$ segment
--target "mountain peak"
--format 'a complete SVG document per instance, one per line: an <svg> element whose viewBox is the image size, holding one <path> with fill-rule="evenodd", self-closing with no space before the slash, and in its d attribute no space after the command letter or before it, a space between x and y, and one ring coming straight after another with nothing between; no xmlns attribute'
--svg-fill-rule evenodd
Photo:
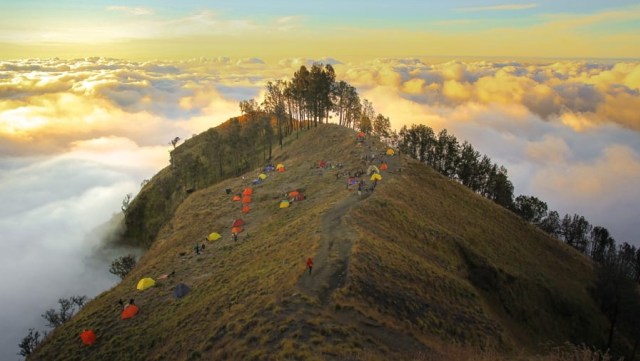
<svg viewBox="0 0 640 361"><path fill-rule="evenodd" d="M185 177L169 182L162 178L180 167L175 164L160 172L141 192L131 213L159 222L148 214L151 208L168 216L151 232L146 233L151 245L134 270L118 285L95 298L70 321L55 330L30 359L39 360L159 360L163 359L268 360L378 360L451 359L451 349L493 349L506 354L517 349L532 352L541 342L562 343L566 341L602 344L607 325L587 291L595 276L590 261L571 248L551 238L508 211L402 154L387 155L388 146L370 136L359 142L355 131L338 125L321 125L286 137L282 148L275 148L271 160L238 175L205 186ZM206 132L176 148L175 161L189 149L209 148ZM133 319L121 320L118 300L134 298L140 312ZM148 193L171 184L172 188L165 195L166 210L159 200L153 208L140 205L154 198ZM90 348L82 344L78 334L92 328L98 339ZM251 187L249 210L243 213L243 202L232 198ZM136 290L137 282L146 276L156 280L155 286L143 291ZM241 217L245 223L236 240L232 237L233 221ZM191 289L184 297L174 298L173 289L183 283ZM284 171L264 170L267 163L284 165ZM217 241L205 240L213 231L222 235ZM372 180L370 171L381 175L381 180ZM283 199L291 202L288 207L280 206ZM305 196L296 200L294 190ZM310 272L307 259L314 261Z"/></svg>

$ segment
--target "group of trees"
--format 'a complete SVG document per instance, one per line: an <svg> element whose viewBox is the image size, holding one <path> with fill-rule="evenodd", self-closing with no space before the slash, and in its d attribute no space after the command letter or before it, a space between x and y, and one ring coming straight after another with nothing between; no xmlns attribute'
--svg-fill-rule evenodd
<svg viewBox="0 0 640 361"><path fill-rule="evenodd" d="M534 224L557 239L561 240L600 263L614 260L625 265L625 273L640 283L640 250L626 242L618 247L606 228L599 226L593 226L582 216L577 214L560 216L557 211L549 211L546 203L534 196L520 195L514 198L513 192L514 188L508 177L507 169L492 162L488 156L480 154L471 144L465 141L461 145L456 138L444 129L436 135L432 128L425 125L413 125L409 127L403 126L398 134L397 145L400 151L429 165L442 174L465 185L475 192L480 194L513 211L527 221Z"/></svg>
<svg viewBox="0 0 640 361"><path fill-rule="evenodd" d="M303 65L294 74L290 80L269 81L265 87L265 95L261 104L253 99L240 101L239 105L242 116L235 118L215 129L210 129L200 136L206 137L205 146L197 149L190 140L185 141L182 146L171 150L171 165L188 189L192 189L221 180L230 175L237 175L271 159L274 143L282 147L284 138L300 130L329 122L330 117L335 116L338 124L355 129L384 138L391 136L391 126L389 118L376 113L371 102L365 99L361 100L355 87L343 81L336 81L335 71L331 65L313 64L309 69ZM174 146L180 138L176 137L172 142Z"/></svg>
<svg viewBox="0 0 640 361"><path fill-rule="evenodd" d="M59 309L57 310L51 308L41 315L47 323L47 326L54 329L69 321L88 301L87 296L81 296L78 295L67 298L60 298L58 301ZM28 333L21 341L18 345L19 349L18 355L28 357L37 347L41 341L41 337L46 338L48 334L47 332L41 333L32 328L30 328Z"/></svg>
<svg viewBox="0 0 640 361"><path fill-rule="evenodd" d="M440 173L463 184L475 192L484 196L509 209L527 221L535 225L553 237L564 242L594 260L598 265L598 281L591 291L600 304L602 311L612 323L606 349L610 349L613 344L615 327L619 327L629 335L635 335L632 356L640 342L640 296L636 290L640 281L640 248L625 242L618 246L605 227L592 225L582 216L578 214L560 216L558 212L548 209L547 203L534 196L520 195L514 198L513 193L514 188L507 175L507 169L492 162L488 156L482 155L468 142L459 143L456 138L444 129L437 134L427 125L413 125L401 129L395 140L400 151L429 165Z"/></svg>
<svg viewBox="0 0 640 361"><path fill-rule="evenodd" d="M58 301L58 310L51 308L46 311L40 316L45 319L47 327L54 329L62 325L71 319L88 301L88 297L84 295L82 296L77 295L67 298L60 298ZM26 336L21 341L18 345L19 349L18 355L26 357L33 353L42 340L47 337L48 332L41 332L31 328ZM126 255L114 259L109 269L109 272L120 277L122 280L135 267L136 263L135 255Z"/></svg>
<svg viewBox="0 0 640 361"><path fill-rule="evenodd" d="M331 65L318 63L312 65L310 69L303 65L294 74L290 80L278 80L268 82L265 88L266 92L264 100L261 105L253 100L248 100L240 102L241 113L253 119L269 119L267 123L274 124L280 146L282 146L282 138L294 131L324 123L328 123L333 114L336 118L338 124L372 134L388 137L391 131L389 118L381 114L376 114L372 103L366 99L361 100L356 88L344 81L336 81L335 71Z"/></svg>
<svg viewBox="0 0 640 361"><path fill-rule="evenodd" d="M458 181L478 193L507 208L511 207L513 200L513 185L507 175L507 169L492 162L488 156L482 155L468 142L459 143L455 136L449 134L445 128L436 135L432 128L425 125L413 125L409 128L403 125L398 135L397 144L400 151L431 166L435 170L449 178Z"/></svg>

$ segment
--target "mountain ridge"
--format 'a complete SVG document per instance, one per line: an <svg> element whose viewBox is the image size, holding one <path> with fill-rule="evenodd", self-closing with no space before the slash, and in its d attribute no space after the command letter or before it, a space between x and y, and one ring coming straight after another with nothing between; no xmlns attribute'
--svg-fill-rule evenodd
<svg viewBox="0 0 640 361"><path fill-rule="evenodd" d="M406 156L385 157L386 146L373 138L358 144L353 131L336 125L324 125L302 132L297 140L291 135L282 149L274 151L273 162L285 164L285 173L271 172L263 184L256 185L249 214L244 215L224 190L230 187L237 194L258 174L255 170L188 193L168 222L164 223L137 267L120 284L98 296L69 322L56 330L29 360L114 359L124 360L199 359L329 359L405 360L420 358L445 359L448 345L500 350L506 353L524 349L533 354L541 342L602 344L607 324L586 289L594 281L593 264L566 244L561 244L508 211ZM361 196L345 187L346 178L339 175L368 168L366 159L371 153L390 162L375 190ZM129 321L118 320L117 299L133 297L141 307L140 315ZM145 292L135 292L135 284L142 277L163 275L175 270L177 274ZM277 207L285 192L301 190L308 198L282 210ZM224 235L222 240L207 245L203 255L195 255L192 248L214 230ZM229 239L231 221L242 216L248 223L238 242ZM81 345L77 335L85 328L95 328L99 342L88 348ZM186 282L193 290L185 299L173 300L170 295L172 284ZM305 273L304 260L314 256L315 265L311 277ZM318 168L319 160L343 164L343 168Z"/></svg>

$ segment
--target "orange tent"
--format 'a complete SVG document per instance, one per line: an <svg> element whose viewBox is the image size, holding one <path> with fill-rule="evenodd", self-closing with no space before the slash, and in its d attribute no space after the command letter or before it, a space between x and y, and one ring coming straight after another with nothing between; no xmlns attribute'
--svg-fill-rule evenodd
<svg viewBox="0 0 640 361"><path fill-rule="evenodd" d="M121 316L122 320L127 319L133 318L138 312L139 310L139 308L135 305L129 304L131 305L126 306L124 310L122 311Z"/></svg>
<svg viewBox="0 0 640 361"><path fill-rule="evenodd" d="M247 196L249 196L253 194L253 189L251 188L246 188L242 193L242 195Z"/></svg>
<svg viewBox="0 0 640 361"><path fill-rule="evenodd" d="M92 345L96 340L96 336L93 330L87 330L85 329L80 335L80 337L82 341L85 345Z"/></svg>
<svg viewBox="0 0 640 361"><path fill-rule="evenodd" d="M361 132L360 131L357 135L358 138L363 138L365 135L365 133Z"/></svg>
<svg viewBox="0 0 640 361"><path fill-rule="evenodd" d="M245 223L245 221L243 219L239 218L233 222L232 227L240 227L244 225Z"/></svg>
<svg viewBox="0 0 640 361"><path fill-rule="evenodd" d="M276 170L280 173L281 173L285 171L285 168L283 167L281 167Z"/></svg>
<svg viewBox="0 0 640 361"><path fill-rule="evenodd" d="M242 203L244 204L251 203L251 197L249 196L244 196L242 199Z"/></svg>
<svg viewBox="0 0 640 361"><path fill-rule="evenodd" d="M243 230L243 228L241 227L233 227L231 231L232 233L236 233L237 234L242 232Z"/></svg>
<svg viewBox="0 0 640 361"><path fill-rule="evenodd" d="M241 199L242 198L238 195L236 195L233 197L233 201L240 201Z"/></svg>
<svg viewBox="0 0 640 361"><path fill-rule="evenodd" d="M295 197L299 195L300 193L297 191L293 191L289 193L290 198L291 197Z"/></svg>
<svg viewBox="0 0 640 361"><path fill-rule="evenodd" d="M247 213L250 211L250 207L247 205L246 205L242 208L242 212L246 214Z"/></svg>
<svg viewBox="0 0 640 361"><path fill-rule="evenodd" d="M384 163L380 165L379 169L382 171L382 170L386 170L388 169L388 165L385 163Z"/></svg>

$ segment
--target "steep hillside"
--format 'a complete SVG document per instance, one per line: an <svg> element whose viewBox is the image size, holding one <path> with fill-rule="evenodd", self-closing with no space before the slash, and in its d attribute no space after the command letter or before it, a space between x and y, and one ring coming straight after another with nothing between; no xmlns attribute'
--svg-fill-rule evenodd
<svg viewBox="0 0 640 361"><path fill-rule="evenodd" d="M606 324L586 292L593 279L592 265L582 256L522 221L517 216L404 156L382 156L386 148L377 141L355 142L355 132L338 126L325 125L288 138L283 150L274 152L274 164L284 163L285 172L271 172L262 184L254 185L249 214L241 214L241 205L224 192L227 187L238 194L258 176L258 169L189 194L159 231L150 248L133 272L119 285L95 298L74 319L57 329L30 360L377 360L450 359L451 348L468 347L531 354L542 343L583 342L600 346L606 334ZM373 192L359 193L346 187L345 173L366 170L370 163L362 158L373 154L388 161L389 167ZM134 319L121 320L118 300L134 298L141 311ZM176 275L159 281L153 288L137 292L136 283L143 277L157 278L174 270ZM299 190L308 197L285 208L278 207L286 192ZM214 231L224 236L219 241L207 242L203 254L196 255L193 247ZM78 334L87 327L97 333L97 342L89 347L82 345ZM232 221L240 216L247 222L237 241L230 239ZM192 289L184 298L174 299L173 288L182 281ZM304 270L307 257L315 258L311 275ZM318 168L321 159L343 168ZM363 176L369 188L373 182Z"/></svg>

